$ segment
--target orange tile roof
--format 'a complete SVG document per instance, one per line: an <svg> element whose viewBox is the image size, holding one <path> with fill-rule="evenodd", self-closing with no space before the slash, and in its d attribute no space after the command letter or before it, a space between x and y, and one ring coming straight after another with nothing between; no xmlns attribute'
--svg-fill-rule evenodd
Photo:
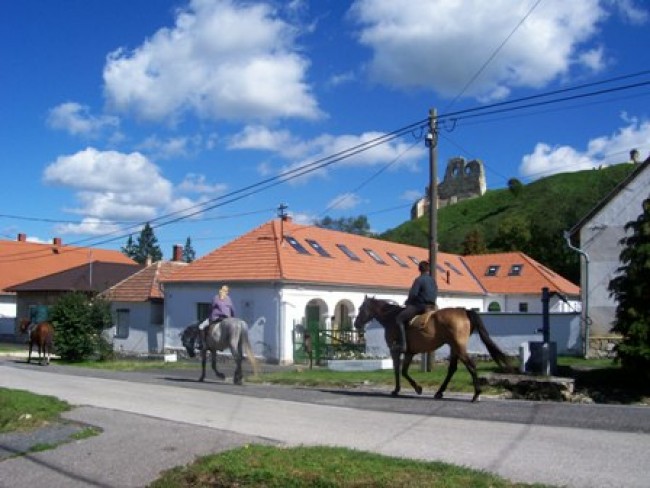
<svg viewBox="0 0 650 488"><path fill-rule="evenodd" d="M507 253L501 253L467 256L461 258L480 281L488 293L517 294L538 294L543 287L547 287L552 292L558 292L566 295L575 296L580 295L580 288L574 284L523 253L519 252L511 252ZM498 270L494 276L486 276L487 271L490 266L499 266ZM517 277L509 274L513 266L521 266L520 273Z"/></svg>
<svg viewBox="0 0 650 488"><path fill-rule="evenodd" d="M0 240L0 292L4 292L8 288L24 283L42 278L86 265L90 262L97 263L110 263L132 265L137 265L134 261L118 251L78 247L63 245L35 243L23 241Z"/></svg>
<svg viewBox="0 0 650 488"><path fill-rule="evenodd" d="M408 289L418 273L416 264L411 260L411 256L419 260L428 259L428 249L311 226L297 224L290 220L283 222L272 220L195 261L165 280L169 282L224 282L277 281L371 287L377 289ZM484 291L464 264L460 256L439 252L436 259L441 267L437 275L438 288L444 292L483 294ZM304 254L297 251L285 238L292 238L309 253ZM307 241L314 240L330 257L323 257ZM336 245L345 245L359 260L352 260ZM364 249L371 249L385 264L376 263ZM388 253L398 257L407 267L400 266ZM285 240L279 240L283 232Z"/></svg>
<svg viewBox="0 0 650 488"><path fill-rule="evenodd" d="M103 292L101 296L111 301L130 302L142 302L153 299L163 299L164 297L160 287L161 280L169 278L175 272L187 265L187 263L176 261L158 261L146 267L140 271L130 276Z"/></svg>

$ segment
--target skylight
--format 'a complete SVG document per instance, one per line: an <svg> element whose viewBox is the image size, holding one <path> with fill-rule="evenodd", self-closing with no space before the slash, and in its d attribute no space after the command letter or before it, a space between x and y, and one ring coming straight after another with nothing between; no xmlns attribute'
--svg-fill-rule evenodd
<svg viewBox="0 0 650 488"><path fill-rule="evenodd" d="M462 275L462 274L458 268L454 265L448 261L445 261L445 263L443 263L457 274L460 275Z"/></svg>
<svg viewBox="0 0 650 488"><path fill-rule="evenodd" d="M522 264L515 264L511 266L511 268L509 272L509 276L520 276L523 266Z"/></svg>
<svg viewBox="0 0 650 488"><path fill-rule="evenodd" d="M440 272L444 274L448 273L447 272L441 265L437 264L436 265L436 269Z"/></svg>
<svg viewBox="0 0 650 488"><path fill-rule="evenodd" d="M346 246L343 244L336 244L337 247L350 259L354 261L360 261L360 258Z"/></svg>
<svg viewBox="0 0 650 488"><path fill-rule="evenodd" d="M299 254L303 254L310 255L309 251L302 246L296 239L290 236L285 236L285 239Z"/></svg>
<svg viewBox="0 0 650 488"><path fill-rule="evenodd" d="M408 256L411 261L417 266L419 265L420 261L419 259L413 256Z"/></svg>
<svg viewBox="0 0 650 488"><path fill-rule="evenodd" d="M387 265L386 264L386 263L376 252L371 249L367 248L364 248L364 250L373 260L379 264Z"/></svg>
<svg viewBox="0 0 650 488"><path fill-rule="evenodd" d="M408 266L399 256L391 252L387 252L387 253L398 265L402 267L407 268Z"/></svg>
<svg viewBox="0 0 650 488"><path fill-rule="evenodd" d="M331 255L316 241L312 239L305 239L308 244L320 255L324 257L331 257Z"/></svg>
<svg viewBox="0 0 650 488"><path fill-rule="evenodd" d="M500 266L498 265L489 265L486 271L485 276L496 276L500 268Z"/></svg>

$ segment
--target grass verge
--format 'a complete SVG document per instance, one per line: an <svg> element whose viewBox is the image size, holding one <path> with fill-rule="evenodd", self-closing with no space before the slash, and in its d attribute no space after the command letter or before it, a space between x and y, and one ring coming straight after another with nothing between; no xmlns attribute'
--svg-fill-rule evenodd
<svg viewBox="0 0 650 488"><path fill-rule="evenodd" d="M38 395L25 391L12 389L0 388L0 433L19 431L29 431L43 426L50 422L57 420L62 412L68 411L71 408L69 404L52 396L46 396Z"/></svg>

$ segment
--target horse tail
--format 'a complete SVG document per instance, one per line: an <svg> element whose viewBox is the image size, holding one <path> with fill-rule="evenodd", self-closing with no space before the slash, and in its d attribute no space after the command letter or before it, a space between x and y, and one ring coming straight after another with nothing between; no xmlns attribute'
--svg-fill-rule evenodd
<svg viewBox="0 0 650 488"><path fill-rule="evenodd" d="M514 370L507 355L502 351L492 339L489 334L482 319L475 310L466 310L471 326L471 332L477 331L481 340L487 348L490 355L497 363L500 366L509 372L515 371Z"/></svg>
<svg viewBox="0 0 650 488"><path fill-rule="evenodd" d="M245 321L242 320L241 337L241 342L245 353L252 366L253 372L256 377L259 373L259 366L251 345L248 333L248 327Z"/></svg>

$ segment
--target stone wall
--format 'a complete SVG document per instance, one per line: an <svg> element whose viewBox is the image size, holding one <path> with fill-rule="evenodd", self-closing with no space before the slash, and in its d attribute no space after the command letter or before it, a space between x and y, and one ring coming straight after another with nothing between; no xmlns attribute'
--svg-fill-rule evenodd
<svg viewBox="0 0 650 488"><path fill-rule="evenodd" d="M616 335L609 335L607 336L590 336L589 341L589 347L587 355L588 358L616 358L615 347L621 341L621 337Z"/></svg>

